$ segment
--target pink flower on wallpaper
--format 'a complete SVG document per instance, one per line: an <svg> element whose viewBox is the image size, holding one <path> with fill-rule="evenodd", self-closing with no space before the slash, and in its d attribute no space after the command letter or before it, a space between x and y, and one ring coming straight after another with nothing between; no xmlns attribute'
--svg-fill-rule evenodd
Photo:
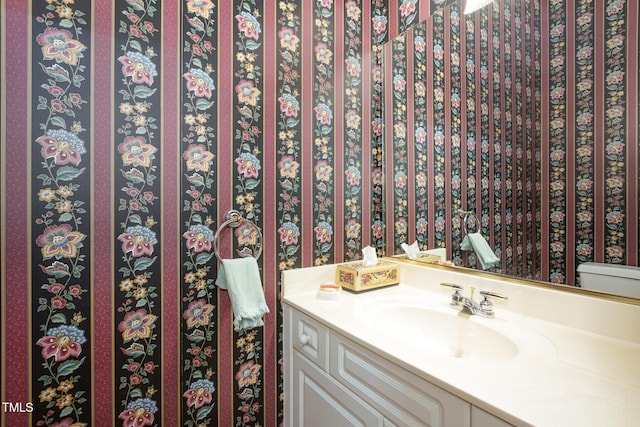
<svg viewBox="0 0 640 427"><path fill-rule="evenodd" d="M422 53L426 52L427 43L426 42L423 36L417 34L414 38L414 48L416 52Z"/></svg>
<svg viewBox="0 0 640 427"><path fill-rule="evenodd" d="M119 324L118 329L122 334L122 338L125 343L131 340L137 341L139 339L145 339L151 337L152 330L155 326L155 321L158 317L150 313L149 315L145 309L141 309L129 312Z"/></svg>
<svg viewBox="0 0 640 427"><path fill-rule="evenodd" d="M200 16L207 21L210 17L210 14L214 7L213 1L209 0L187 0L187 10L192 13L194 13Z"/></svg>
<svg viewBox="0 0 640 427"><path fill-rule="evenodd" d="M238 23L238 30L242 32L246 37L251 39L258 40L261 32L261 28L260 24L256 18L251 14L247 12L243 12L235 16Z"/></svg>
<svg viewBox="0 0 640 427"><path fill-rule="evenodd" d="M331 65L332 57L333 53L332 52L325 43L321 42L315 46L316 60L321 63L323 63L327 65Z"/></svg>
<svg viewBox="0 0 640 427"><path fill-rule="evenodd" d="M259 373L262 365L256 364L252 359L242 365L238 371L235 376L239 388L242 388L248 385L252 385L256 383L258 378Z"/></svg>
<svg viewBox="0 0 640 427"><path fill-rule="evenodd" d="M40 44L44 59L52 59L59 63L62 62L71 65L77 65L78 59L83 57L82 53L86 48L82 43L74 39L70 31L53 28L48 28L36 37L36 41Z"/></svg>
<svg viewBox="0 0 640 427"><path fill-rule="evenodd" d="M385 224L381 221L377 220L371 226L372 234L376 239L380 239L384 236Z"/></svg>
<svg viewBox="0 0 640 427"><path fill-rule="evenodd" d="M132 227L127 227L126 232L119 235L118 238L122 243L122 250L124 254L131 252L134 257L139 257L145 255L153 255L154 247L153 245L158 243L155 232L144 226L130 226Z"/></svg>
<svg viewBox="0 0 640 427"><path fill-rule="evenodd" d="M55 225L48 226L40 236L36 240L36 244L41 248L41 252L44 259L48 259L54 257L57 259L64 258L75 258L78 253L78 249L82 247L82 242L86 236L83 233L73 230L70 224L63 224L59 226Z"/></svg>
<svg viewBox="0 0 640 427"><path fill-rule="evenodd" d="M199 326L208 326L210 318L214 309L213 305L206 303L206 300L200 299L190 303L187 309L183 312L183 317L186 321L188 329Z"/></svg>
<svg viewBox="0 0 640 427"><path fill-rule="evenodd" d="M214 238L213 232L207 226L199 224L191 226L189 230L184 233L183 237L186 241L186 245L188 249L193 249L197 253L205 251L211 251L213 238Z"/></svg>
<svg viewBox="0 0 640 427"><path fill-rule="evenodd" d="M215 156L211 152L207 150L206 146L202 144L193 144L188 146L187 150L183 153L183 157L186 161L186 165L188 170L193 170L205 172L209 171L210 164L211 164Z"/></svg>
<svg viewBox="0 0 640 427"><path fill-rule="evenodd" d="M81 345L87 341L84 335L84 331L75 326L67 325L63 325L58 327L50 329L45 336L39 339L36 343L38 346L42 347L41 354L45 360L53 356L56 362L64 361L70 357L78 357L82 351Z"/></svg>
<svg viewBox="0 0 640 427"><path fill-rule="evenodd" d="M403 0L401 5L400 6L401 17L407 17L414 13L416 10L416 0Z"/></svg>
<svg viewBox="0 0 640 427"><path fill-rule="evenodd" d="M355 78L359 78L361 73L361 67L360 63L357 58L353 57L354 56L349 56L345 61L346 70L350 76Z"/></svg>
<svg viewBox="0 0 640 427"><path fill-rule="evenodd" d="M205 71L198 69L192 69L183 75L186 81L186 89L194 93L196 97L211 99L212 92L215 88L214 81Z"/></svg>
<svg viewBox="0 0 640 427"><path fill-rule="evenodd" d="M122 161L124 165L130 165L146 167L151 166L151 162L155 158L154 154L158 149L151 144L147 144L145 138L141 136L127 136L122 143L118 144L118 151L122 156Z"/></svg>
<svg viewBox="0 0 640 427"><path fill-rule="evenodd" d="M279 170L281 177L293 179L297 178L297 174L299 167L299 163L294 160L293 156L283 156L281 160L278 163Z"/></svg>
<svg viewBox="0 0 640 427"><path fill-rule="evenodd" d="M297 49L299 44L299 39L296 35L294 30L287 27L283 27L278 33L279 38L281 47L295 53Z"/></svg>
<svg viewBox="0 0 640 427"><path fill-rule="evenodd" d="M372 18L373 28L376 34L380 35L381 34L385 33L387 29L387 25L388 21L386 16L381 15L377 15Z"/></svg>
<svg viewBox="0 0 640 427"><path fill-rule="evenodd" d="M351 186L356 186L360 185L361 175L360 170L357 168L353 166L349 166L345 172L345 176L347 183Z"/></svg>
<svg viewBox="0 0 640 427"><path fill-rule="evenodd" d="M291 222L287 222L282 224L282 225L278 230L280 237L280 242L286 245L292 245L297 244L300 233L299 229L297 225Z"/></svg>
<svg viewBox="0 0 640 427"><path fill-rule="evenodd" d="M382 120L380 119L376 119L371 123L372 127L372 131L375 136L381 136L383 131L383 127Z"/></svg>
<svg viewBox="0 0 640 427"><path fill-rule="evenodd" d="M350 109L345 115L345 123L348 128L355 129L359 129L360 127L361 117L359 116L357 111L355 110Z"/></svg>
<svg viewBox="0 0 640 427"><path fill-rule="evenodd" d="M247 80L241 80L236 86L235 88L237 96L239 102L253 106L256 106L258 101L261 94L260 90L254 86L253 81Z"/></svg>
<svg viewBox="0 0 640 427"><path fill-rule="evenodd" d="M345 7L346 14L348 18L354 21L360 21L361 11L356 2L352 0L350 0L346 2Z"/></svg>
<svg viewBox="0 0 640 427"><path fill-rule="evenodd" d="M237 165L237 169L238 173L243 174L245 178L256 178L259 176L259 172L261 168L260 162L258 158L252 154L248 153L242 153L239 157L234 160Z"/></svg>
<svg viewBox="0 0 640 427"><path fill-rule="evenodd" d="M78 166L81 161L81 155L87 153L84 145L84 141L79 138L75 133L63 130L49 130L46 135L38 137L35 141L42 146L41 151L42 157L46 159L52 158L57 165L65 165L70 163Z"/></svg>
<svg viewBox="0 0 640 427"><path fill-rule="evenodd" d="M215 390L214 383L206 379L201 379L192 383L183 395L187 400L187 406L190 407L194 406L197 409L212 402L213 394L212 394Z"/></svg>
<svg viewBox="0 0 640 427"><path fill-rule="evenodd" d="M316 240L322 243L326 243L331 242L333 233L331 225L324 221L322 221L314 228Z"/></svg>
<svg viewBox="0 0 640 427"><path fill-rule="evenodd" d="M320 160L314 168L317 180L322 181L330 181L332 178L332 174L333 168L326 162L328 161Z"/></svg>
<svg viewBox="0 0 640 427"><path fill-rule="evenodd" d="M137 52L127 52L126 55L121 56L117 59L122 65L121 72L126 77L131 77L133 82L139 84L145 84L149 86L153 85L154 77L158 75L154 64L149 57L146 56Z"/></svg>
<svg viewBox="0 0 640 427"><path fill-rule="evenodd" d="M401 189L401 188L405 188L408 180L408 178L405 172L403 171L397 171L394 178L395 187Z"/></svg>
<svg viewBox="0 0 640 427"><path fill-rule="evenodd" d="M331 125L333 118L333 113L330 107L323 103L319 103L314 109L316 116L316 120L320 122L321 124L326 125Z"/></svg>
<svg viewBox="0 0 640 427"><path fill-rule="evenodd" d="M140 398L129 403L126 409L119 414L118 418L123 420L122 427L143 427L147 425L153 425L154 421L154 413L158 410L156 402L149 398Z"/></svg>
<svg viewBox="0 0 640 427"><path fill-rule="evenodd" d="M297 117L300 109L299 103L295 97L289 94L285 94L278 98L280 106L280 111L284 113L286 117Z"/></svg>

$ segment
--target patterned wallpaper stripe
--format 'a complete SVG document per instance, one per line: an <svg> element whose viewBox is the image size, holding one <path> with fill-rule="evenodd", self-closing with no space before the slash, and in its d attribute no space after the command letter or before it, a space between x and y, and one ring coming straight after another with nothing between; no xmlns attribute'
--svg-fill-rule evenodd
<svg viewBox="0 0 640 427"><path fill-rule="evenodd" d="M331 100L334 118L333 123L333 135L334 141L342 140L345 148L341 150L339 146L334 146L333 151L334 158L333 177L334 198L333 203L333 215L334 219L333 230L334 249L333 254L335 260L344 259L345 225L345 212L346 198L344 189L345 179L345 158L344 153L347 143L345 136L346 122L347 118L344 112L344 106L347 99L345 95L345 86L346 68L345 57L346 51L344 42L334 36L338 34L345 34L345 39L349 38L345 32L345 23L344 18L345 8L339 4L334 6L333 26L334 39L333 46L333 99ZM338 117L344 117L344 120L338 120ZM336 62L341 66L335 66Z"/></svg>
<svg viewBox="0 0 640 427"><path fill-rule="evenodd" d="M7 321L5 317L6 309L6 299L5 290L6 288L5 275L0 275L0 350L1 354L6 355L6 327ZM6 213L7 215L5 200L7 176L6 169L3 167L0 173L0 230L6 230ZM5 56L3 53L0 57L0 111L6 111L6 73ZM4 161L7 153L6 148L6 115L2 114L0 118L0 137L0 165L4 165ZM6 17L3 0L0 6L0 52L6 52ZM0 239L0 271L6 271L6 248L5 239ZM7 401L5 395L5 387L0 384L0 401ZM6 356L0 362L0 371L5 373L6 367Z"/></svg>
<svg viewBox="0 0 640 427"><path fill-rule="evenodd" d="M575 203L577 211L575 228L576 232L575 247L575 262L594 261L593 249L595 241L594 234L595 202L595 186L593 180L595 169L594 159L595 153L592 135L595 133L593 115L595 99L592 81L595 64L593 15L594 11L593 4L579 2L576 6L576 14L578 18L575 22L575 44L574 49L577 53L573 67L575 71L569 75L575 75L578 89L573 92L568 90L567 97L575 99L576 115L574 132L576 141L575 156ZM552 98L557 98L560 94L553 93Z"/></svg>
<svg viewBox="0 0 640 427"><path fill-rule="evenodd" d="M277 254L278 272L289 269L298 268L302 265L301 237L302 221L302 212L300 203L302 199L301 171L302 161L302 121L301 112L302 96L301 79L302 75L301 46L300 34L302 26L302 8L294 1L282 2L277 12L277 42L276 63L278 74L276 81L277 107L276 133L277 149L276 158L277 182L275 186L278 200L275 214L278 238L274 240L275 250ZM282 329L277 325L278 363L274 365L277 382L277 393L268 393L277 397L275 409L279 425L283 421L284 403L283 352L282 348L283 338ZM282 319L282 309L278 298L275 305L278 319ZM278 274L277 292L279 297L281 290L280 275Z"/></svg>
<svg viewBox="0 0 640 427"><path fill-rule="evenodd" d="M383 126L385 114L383 101L385 94L385 84L382 65L383 57L382 45L388 38L388 8L383 0L371 0L371 41L372 51L371 60L373 89L371 93L371 99L373 107L371 126L371 139L372 143L371 156L371 202L370 207L372 211L370 232L371 246L375 247L379 255L385 254L385 239L384 226L386 215L385 210L383 186L384 172L383 150L384 130Z"/></svg>
<svg viewBox="0 0 640 427"><path fill-rule="evenodd" d="M31 305L31 384L33 408L32 419L49 424L55 421L89 422L91 418L92 386L91 379L93 338L90 311L92 295L90 291L91 259L91 179L91 136L90 55L90 5L74 7L33 2L31 27L34 53L31 63L31 166L31 209L33 224L31 228L32 258L30 287Z"/></svg>
<svg viewBox="0 0 640 427"><path fill-rule="evenodd" d="M313 9L314 36L313 101L315 116L313 124L314 192L313 200L314 218L313 229L315 234L313 259L316 266L333 263L334 233L335 222L333 207L335 203L335 190L334 186L335 168L334 137L334 123L335 107L333 103L334 86L335 35L334 18L334 6L332 2L316 2Z"/></svg>
<svg viewBox="0 0 640 427"><path fill-rule="evenodd" d="M447 129L449 133L450 148L449 153L450 157L447 163L449 170L450 200L446 210L451 234L450 240L452 248L458 248L462 240L462 226L459 215L455 213L461 209L467 209L466 201L462 190L467 187L462 168L464 164L461 147L462 138L462 111L461 106L462 84L460 60L462 54L460 16L459 6L453 5L445 11L445 19L449 23L446 27L448 31L448 48L449 54L445 58L445 69L449 70L448 89L445 89L445 107L449 117Z"/></svg>
<svg viewBox="0 0 640 427"><path fill-rule="evenodd" d="M233 137L234 161L238 168L233 180L234 208L242 212L244 217L252 222L262 230L264 226L263 213L264 148L263 143L264 127L264 81L263 77L264 45L264 9L261 3L251 0L235 0L234 11L237 28L234 32L234 98L236 102L234 110L234 133ZM262 327L233 333L234 362L233 373L235 381L234 397L235 425L264 424L265 393L264 388L264 332ZM257 241L256 229L243 223L234 232L233 257L250 254ZM265 260L262 256L257 263L263 268Z"/></svg>
<svg viewBox="0 0 640 427"><path fill-rule="evenodd" d="M233 207L234 194L232 179L237 169L234 160L234 146L233 141L235 129L234 115L237 97L235 93L234 75L235 55L234 38L237 28L234 3L229 1L216 1L219 40L217 53L218 57L217 86L220 92L217 101L219 105L218 110L217 142L218 155L216 164L217 182L214 188L217 199L217 217L213 226L214 231L224 220L223 215ZM233 399L236 385L234 377L234 355L235 341L233 337L233 315L228 296L224 291L217 290L218 298L216 327L218 338L214 349L217 354L218 364L214 366L218 382L216 387L218 391L217 414L213 421L215 425L232 425L236 413ZM232 243L232 232L227 232L224 236L222 248L226 249L224 256L230 256L229 247Z"/></svg>
<svg viewBox="0 0 640 427"><path fill-rule="evenodd" d="M414 226L416 239L419 243L420 248L424 250L429 249L428 240L428 215L430 210L427 201L428 178L427 180L428 166L427 133L429 117L427 111L427 93L426 84L428 72L426 33L426 22L414 27L413 40L415 48L415 54L412 83L416 96L414 107L414 113L415 131L412 136L414 141L415 153L415 216L416 220Z"/></svg>
<svg viewBox="0 0 640 427"><path fill-rule="evenodd" d="M216 420L212 413L219 396L217 361L218 353L214 350L217 346L216 312L219 306L218 295L214 282L217 273L213 244L213 239L220 215L217 210L216 184L217 160L216 130L218 126L218 112L216 100L219 92L218 73L218 55L217 11L215 4L186 2L180 9L181 23L181 88L180 123L181 197L180 234L182 315L180 348L181 360L180 374L181 380L181 425L195 426L202 422Z"/></svg>
<svg viewBox="0 0 640 427"><path fill-rule="evenodd" d="M12 284L29 284L28 251L30 247L30 200L24 196L28 194L27 180L23 174L11 172L10 164L18 164L21 170L31 170L28 161L28 151L32 150L29 144L4 144L9 141L30 141L30 133L25 118L30 118L29 101L25 90L30 84L28 55L8 55L9 49L13 48L21 52L28 50L25 20L10 19L9 11L21 17L28 16L29 3L16 0L5 0L1 18L6 21L0 30L2 34L2 90L2 102L10 101L11 109L3 109L2 137L2 170L7 179L2 182L2 238L3 262L12 268L2 268L2 331L4 359L2 369L2 401L25 402L31 401L29 389L29 376L31 361L31 340L28 329L31 313L23 308L31 306L31 297L25 287L7 285ZM1 413L1 417L9 425L19 425L27 423L30 417L22 413ZM13 123L25 125L17 126L8 126ZM23 214L12 215L15 211Z"/></svg>
<svg viewBox="0 0 640 427"><path fill-rule="evenodd" d="M362 174L363 168L362 159L363 147L366 141L363 137L363 80L369 82L365 79L367 67L363 67L363 45L361 0L345 2L343 25L344 31L343 61L345 65L343 82L343 112L345 119L343 134L344 145L343 170L344 181L343 185L344 215L343 229L345 234L343 249L344 254L343 259L350 260L361 258L361 250L363 246L362 233L363 215L362 208Z"/></svg>
<svg viewBox="0 0 640 427"><path fill-rule="evenodd" d="M478 103L477 93L479 85L475 85L478 78L476 66L476 37L478 36L475 31L477 15L464 15L464 24L463 28L464 36L464 55L461 55L461 63L464 59L464 63L460 65L464 67L466 79L464 85L466 92L464 96L467 114L463 119L466 130L466 136L463 140L465 150L467 154L466 161L467 165L465 173L465 177L462 181L466 188L464 209L477 206L478 183L476 179L479 167L477 160L479 144L478 137L478 122L476 119ZM479 231L478 221L473 228L469 227L468 231ZM474 266L467 257L467 261L463 265L470 266Z"/></svg>
<svg viewBox="0 0 640 427"><path fill-rule="evenodd" d="M161 120L163 61L161 42L161 5L154 0L136 2L115 3L115 25L117 31L114 43L114 58L115 70L113 75L114 123L113 151L114 155L114 287L114 347L120 350L114 353L115 414L113 424L133 425L135 419L141 417L151 421L164 418L162 377L163 379L163 342L164 322L169 320L164 316L162 292L163 215L162 204L162 135Z"/></svg>
<svg viewBox="0 0 640 427"><path fill-rule="evenodd" d="M163 160L161 180L163 210L162 208L163 239L168 243L163 246L162 285L164 289L162 295L163 313L166 319L163 329L162 379L161 386L163 390L162 403L164 409L163 418L163 425L178 425L180 417L181 399L185 397L181 391L180 376L181 369L180 362L181 352L178 344L182 335L183 312L180 308L180 300L181 267L180 263L182 235L179 222L182 210L179 197L180 173L182 163L180 142L181 104L179 94L182 75L179 61L180 51L180 38L182 23L179 3L165 3L162 9L161 28L175 28L179 31L162 31L161 36L161 48L164 56L162 78L162 89L161 131L162 137L161 156Z"/></svg>
<svg viewBox="0 0 640 427"><path fill-rule="evenodd" d="M408 67L406 38L410 35L405 33L393 39L390 59L392 66L392 92L391 119L389 132L392 149L388 156L391 167L389 176L393 178L392 192L393 210L393 221L387 228L390 241L393 241L393 250L389 252L394 254L402 252L401 243L408 243L408 177L407 170L408 166L407 133L407 77Z"/></svg>
<svg viewBox="0 0 640 427"><path fill-rule="evenodd" d="M92 230L94 255L101 260L93 264L93 294L92 311L94 331L95 361L92 376L94 380L94 396L108 396L109 398L94 399L92 425L98 425L98 421L104 417L111 421L115 410L114 393L116 386L112 380L115 370L112 360L114 352L113 342L115 332L113 326L115 313L111 310L115 290L112 285L113 257L111 247L113 240L113 194L111 178L105 179L112 175L114 157L111 141L113 137L113 113L111 102L93 102L94 113L92 124L94 130L93 161L94 178L93 187L93 221L94 225ZM110 2L95 2L92 16L95 33L102 36L94 36L92 58L96 72L92 74L93 90L92 100L108 100L112 99L111 76L116 66L113 59L112 23L113 7Z"/></svg>

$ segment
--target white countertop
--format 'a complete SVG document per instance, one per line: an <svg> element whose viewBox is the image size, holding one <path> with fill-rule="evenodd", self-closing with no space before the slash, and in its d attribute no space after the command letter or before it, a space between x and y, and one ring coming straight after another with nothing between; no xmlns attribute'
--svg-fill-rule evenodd
<svg viewBox="0 0 640 427"><path fill-rule="evenodd" d="M284 271L284 302L324 323L329 327L432 383L515 425L556 426L637 426L640 419L640 305L551 290L472 276L447 270L401 263L401 284L358 294L343 291L336 302L317 299L317 289L321 283L335 280L335 265ZM467 297L471 284L479 290L492 290L508 295L509 301L495 303L496 318L488 319L472 316L469 320L479 325L507 331L511 324L521 328L530 343L522 342L522 356L507 360L461 359L430 354L422 350L415 340L389 340L371 320L376 306L396 299L455 311L448 307L452 290L438 285L445 280L465 286L463 294ZM412 325L405 326L420 335L439 325Z"/></svg>

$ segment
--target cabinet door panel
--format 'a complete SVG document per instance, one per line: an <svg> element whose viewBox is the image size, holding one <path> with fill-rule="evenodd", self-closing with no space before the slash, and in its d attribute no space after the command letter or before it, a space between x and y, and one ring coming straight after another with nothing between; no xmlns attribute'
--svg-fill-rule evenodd
<svg viewBox="0 0 640 427"><path fill-rule="evenodd" d="M292 419L286 422L288 426L305 427L378 426L383 427L383 417L370 406L351 394L342 386L299 354L294 352L292 369L293 381L296 386L293 396L292 409L287 413L292 414Z"/></svg>
<svg viewBox="0 0 640 427"><path fill-rule="evenodd" d="M374 353L346 339L337 333L330 336L331 348L330 373L341 383L382 412L385 417L398 426L462 427L470 425L470 404L465 401L414 375Z"/></svg>

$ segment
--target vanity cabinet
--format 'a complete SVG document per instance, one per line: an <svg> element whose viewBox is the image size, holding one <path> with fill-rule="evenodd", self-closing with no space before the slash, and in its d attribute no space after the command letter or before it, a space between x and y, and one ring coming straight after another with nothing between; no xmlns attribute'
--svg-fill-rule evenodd
<svg viewBox="0 0 640 427"><path fill-rule="evenodd" d="M285 387L285 424L290 427L357 426L412 426L472 427L499 426L502 421L483 411L460 398L430 383L304 314L285 304L284 308Z"/></svg>

